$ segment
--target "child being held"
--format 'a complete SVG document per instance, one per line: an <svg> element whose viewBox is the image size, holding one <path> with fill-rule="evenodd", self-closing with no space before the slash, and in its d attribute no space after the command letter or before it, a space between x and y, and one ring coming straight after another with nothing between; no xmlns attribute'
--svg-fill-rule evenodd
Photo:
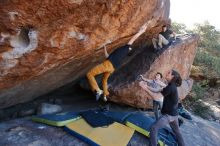
<svg viewBox="0 0 220 146"><path fill-rule="evenodd" d="M157 72L155 76L155 80L154 78L153 80L144 78L141 74L140 77L142 80L139 84L143 89L149 93L150 95L153 94L152 92L158 91L156 90L161 90L165 87L167 86L162 80L162 74L159 72ZM159 112L162 108L163 98L162 94L160 94L157 99L153 99L153 109L156 119L160 118L159 117ZM150 90L151 92L148 92ZM159 94L157 93L155 93L155 94Z"/></svg>

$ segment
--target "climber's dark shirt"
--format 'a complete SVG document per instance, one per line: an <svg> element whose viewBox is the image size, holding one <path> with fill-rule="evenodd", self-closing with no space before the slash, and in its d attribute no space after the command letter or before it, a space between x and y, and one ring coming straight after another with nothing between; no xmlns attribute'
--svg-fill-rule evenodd
<svg viewBox="0 0 220 146"><path fill-rule="evenodd" d="M115 69L120 67L125 59L128 55L130 51L129 50L130 45L126 45L124 46L123 46L119 48L112 52L108 58L108 60L110 60L113 65Z"/></svg>
<svg viewBox="0 0 220 146"><path fill-rule="evenodd" d="M172 30L168 29L164 32L165 31L160 32L160 34L164 36L164 39L165 37L168 41L170 39L170 35L174 32Z"/></svg>

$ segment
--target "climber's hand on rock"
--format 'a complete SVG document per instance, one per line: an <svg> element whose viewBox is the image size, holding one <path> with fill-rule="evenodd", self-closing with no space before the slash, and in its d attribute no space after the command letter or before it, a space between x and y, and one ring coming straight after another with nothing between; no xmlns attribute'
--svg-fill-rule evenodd
<svg viewBox="0 0 220 146"><path fill-rule="evenodd" d="M148 23L146 23L140 28L140 32L144 33L145 32L148 25Z"/></svg>

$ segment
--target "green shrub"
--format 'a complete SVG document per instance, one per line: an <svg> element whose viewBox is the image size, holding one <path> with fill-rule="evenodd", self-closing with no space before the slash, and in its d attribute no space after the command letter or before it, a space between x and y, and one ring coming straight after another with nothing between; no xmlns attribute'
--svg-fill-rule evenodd
<svg viewBox="0 0 220 146"><path fill-rule="evenodd" d="M202 87L201 83L195 82L193 85L192 90L193 96L192 97L194 101L196 101L203 98L204 96L205 90L206 92L206 87Z"/></svg>
<svg viewBox="0 0 220 146"><path fill-rule="evenodd" d="M207 89L207 87L203 85L206 85L207 83L207 81L202 81L204 82L195 82L193 85L192 90L190 95L187 96L189 97L184 100L184 105L194 113L199 116L205 119L209 119L210 118L210 114L211 112L210 108L202 103L200 99L202 99L204 96L204 94Z"/></svg>
<svg viewBox="0 0 220 146"><path fill-rule="evenodd" d="M195 65L199 66L203 66L203 70L206 75L209 75L211 71L213 71L217 73L218 74L220 74L220 58L215 56L214 56L208 52L201 48L198 48L196 56L194 62Z"/></svg>
<svg viewBox="0 0 220 146"><path fill-rule="evenodd" d="M172 27L173 31L177 33L178 34L182 34L187 33L187 29L186 25L182 23L172 22Z"/></svg>
<svg viewBox="0 0 220 146"><path fill-rule="evenodd" d="M206 48L218 48L219 44L220 36L220 32L217 30L216 30L215 26L211 25L208 21L205 21L205 22L201 24L197 24L196 23L195 28L196 29L192 30L200 35L200 41L199 46L204 48L208 47Z"/></svg>
<svg viewBox="0 0 220 146"><path fill-rule="evenodd" d="M209 107L203 104L202 102L198 101L194 104L193 111L194 113L199 116L205 119L209 118L210 116L211 111Z"/></svg>

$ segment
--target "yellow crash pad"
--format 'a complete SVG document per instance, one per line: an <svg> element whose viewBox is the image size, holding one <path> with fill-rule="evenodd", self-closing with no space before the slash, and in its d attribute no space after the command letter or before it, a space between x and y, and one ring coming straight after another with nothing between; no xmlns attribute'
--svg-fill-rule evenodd
<svg viewBox="0 0 220 146"><path fill-rule="evenodd" d="M135 131L131 128L119 123L115 122L112 124L108 126L104 127L100 127L94 128L89 125L85 120L81 118L82 119L77 120L66 125L65 128L69 133L74 135L81 139L82 140L89 141L95 144L95 145L108 146L126 146L130 140L134 132Z"/></svg>

